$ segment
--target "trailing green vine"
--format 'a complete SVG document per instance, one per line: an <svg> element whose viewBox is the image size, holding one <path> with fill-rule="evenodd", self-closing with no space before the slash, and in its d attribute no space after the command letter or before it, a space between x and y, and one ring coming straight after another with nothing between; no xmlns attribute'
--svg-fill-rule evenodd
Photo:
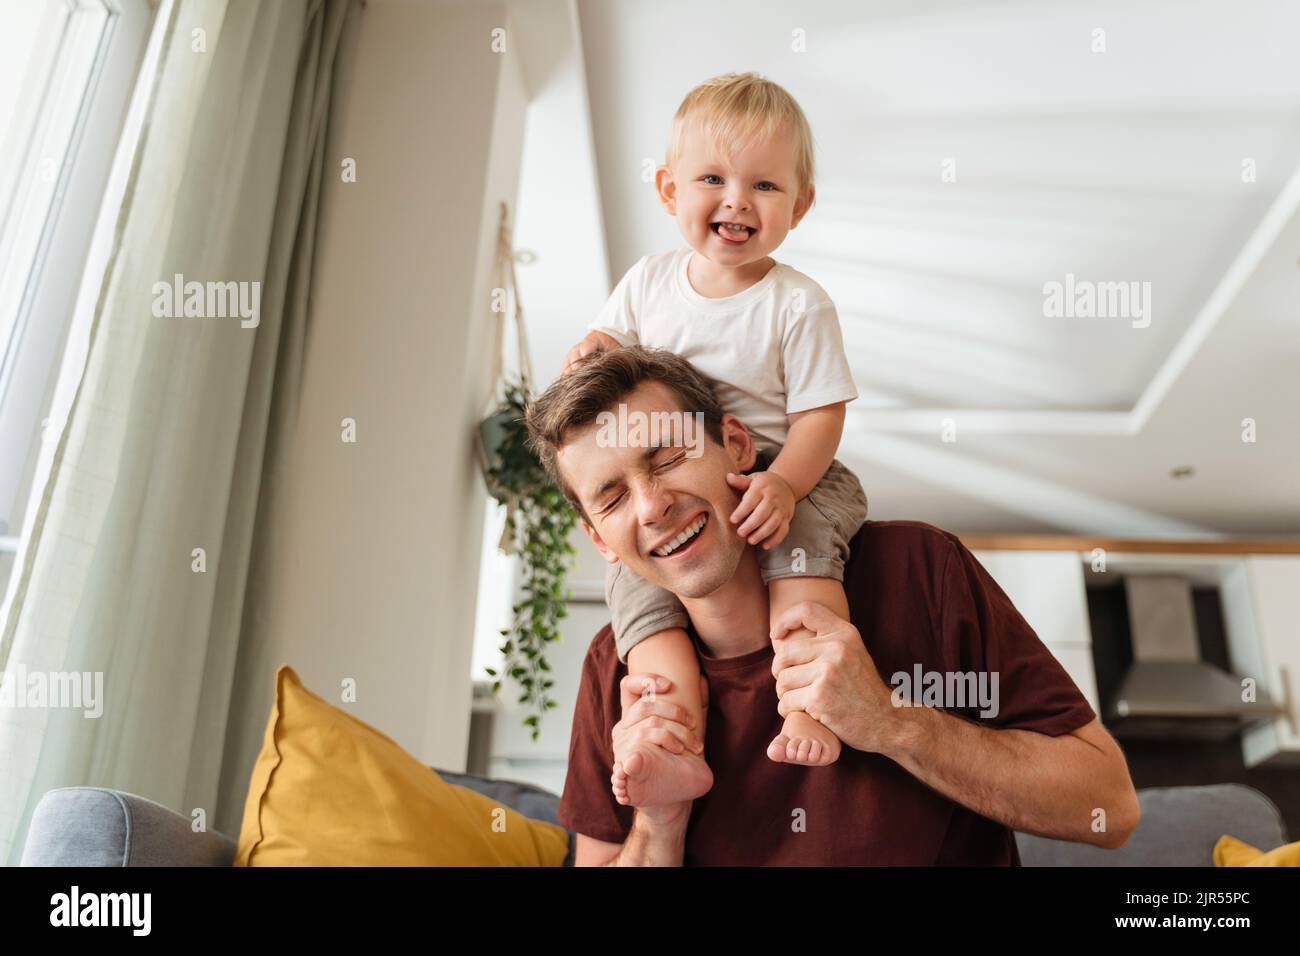
<svg viewBox="0 0 1300 956"><path fill-rule="evenodd" d="M506 382L503 403L480 426L484 473L490 495L507 507L506 526L500 544L507 553L517 553L521 561L523 599L512 607L513 625L502 631L503 672L519 683L524 691L518 701L536 711L523 720L535 742L539 738L541 717L559 704L547 694L554 683L545 654L546 644L559 639L558 622L566 616L569 593L563 584L576 550L569 539L578 517L562 493L550 480L537 457L527 445L527 431L524 419L528 397L523 386ZM494 694L500 691L501 678L495 669L488 668Z"/></svg>

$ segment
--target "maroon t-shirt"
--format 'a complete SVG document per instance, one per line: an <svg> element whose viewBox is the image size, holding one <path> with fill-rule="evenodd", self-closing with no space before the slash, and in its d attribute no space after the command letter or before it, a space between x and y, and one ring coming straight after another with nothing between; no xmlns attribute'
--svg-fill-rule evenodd
<svg viewBox="0 0 1300 956"><path fill-rule="evenodd" d="M1020 865L1012 830L947 799L885 756L843 747L839 759L828 767L810 768L770 761L764 751L782 727L769 646L725 660L697 654L710 687L704 755L715 777L712 789L694 802L685 839L684 865ZM1094 710L998 585L956 536L919 521L867 521L855 537L844 577L850 615L887 687L894 672L913 673L918 662L925 672L998 672L999 711L989 718L979 716L979 705L949 712L989 727L1027 730L1058 737L1095 719ZM557 816L570 830L607 842L623 843L630 829L635 808L618 804L610 789L613 758L610 732L620 717L619 681L625 674L608 624L595 636L586 655L574 718L566 781Z"/></svg>

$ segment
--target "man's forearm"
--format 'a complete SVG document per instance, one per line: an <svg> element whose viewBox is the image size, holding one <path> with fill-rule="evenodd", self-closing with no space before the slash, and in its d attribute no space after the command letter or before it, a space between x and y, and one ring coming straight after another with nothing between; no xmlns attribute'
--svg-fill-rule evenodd
<svg viewBox="0 0 1300 956"><path fill-rule="evenodd" d="M1111 779L1109 758L1088 742L1068 734L1054 737L1028 731L985 727L931 707L906 707L898 709L898 729L887 755L934 790L984 816L1026 833L1104 846L1111 845L1125 808L1113 805L1116 793L1126 790ZM1094 830L1095 809L1105 810L1109 825L1101 833Z"/></svg>
<svg viewBox="0 0 1300 956"><path fill-rule="evenodd" d="M631 867L636 866L682 866L684 855L685 833L690 811L675 820L660 820L639 810L634 814L633 826L621 849L605 866Z"/></svg>

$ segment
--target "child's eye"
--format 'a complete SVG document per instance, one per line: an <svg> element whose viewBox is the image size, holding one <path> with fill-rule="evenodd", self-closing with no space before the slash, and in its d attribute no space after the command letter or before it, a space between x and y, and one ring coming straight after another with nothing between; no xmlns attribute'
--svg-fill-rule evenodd
<svg viewBox="0 0 1300 956"><path fill-rule="evenodd" d="M768 181L764 181L756 184L756 188L760 188L762 192L763 191L772 191L777 189L776 185ZM765 189L761 189L766 186L771 188Z"/></svg>
<svg viewBox="0 0 1300 956"><path fill-rule="evenodd" d="M713 185L716 183L707 183L708 180L715 180L719 181L715 184L721 184L721 178L715 174L707 174L700 178L708 184Z"/></svg>
<svg viewBox="0 0 1300 956"><path fill-rule="evenodd" d="M603 515L610 511L620 503L625 496L626 495L622 493L608 502L596 513Z"/></svg>

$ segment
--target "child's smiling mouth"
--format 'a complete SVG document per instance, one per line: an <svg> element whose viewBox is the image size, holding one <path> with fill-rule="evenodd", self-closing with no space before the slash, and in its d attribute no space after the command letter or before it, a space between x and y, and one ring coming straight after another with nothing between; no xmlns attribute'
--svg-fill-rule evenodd
<svg viewBox="0 0 1300 956"><path fill-rule="evenodd" d="M725 245L743 245L757 229L743 224L732 223L725 221L718 221L711 224L711 230Z"/></svg>

